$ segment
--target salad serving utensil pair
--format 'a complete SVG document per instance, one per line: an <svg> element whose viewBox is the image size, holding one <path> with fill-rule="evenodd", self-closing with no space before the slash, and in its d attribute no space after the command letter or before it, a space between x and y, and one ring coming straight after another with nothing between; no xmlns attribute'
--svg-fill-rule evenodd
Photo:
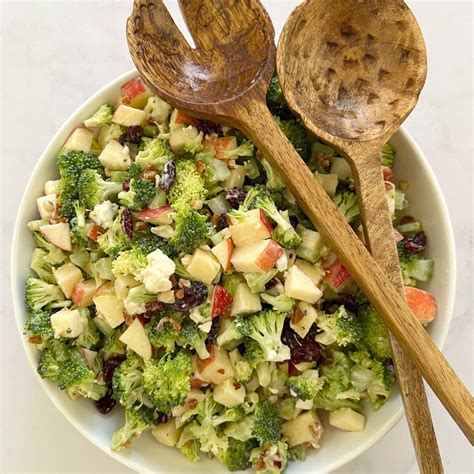
<svg viewBox="0 0 474 474"><path fill-rule="evenodd" d="M179 3L196 46L192 48L184 38L161 0L135 0L133 12L127 23L127 34L131 55L144 81L158 94L174 106L186 112L240 129L255 143L285 180L303 210L341 260L378 312L400 345L394 344L399 379L415 441L415 449L424 451L424 470L442 471L441 465L421 380L416 373L417 368L471 442L474 438L472 397L427 333L411 313L404 299L379 162L379 150L413 108L425 79L426 63L424 44L416 21L401 0L352 2L341 0L328 3L318 0L308 0L296 9L286 24L279 43L278 72L288 104L300 116L307 127L350 159L365 224L365 234L374 258L355 234L274 121L265 101L267 88L275 68L274 30L268 15L258 0L180 0ZM368 71L374 66L368 78L359 71ZM434 461L430 465L428 452ZM383 269L376 260L384 263Z"/></svg>

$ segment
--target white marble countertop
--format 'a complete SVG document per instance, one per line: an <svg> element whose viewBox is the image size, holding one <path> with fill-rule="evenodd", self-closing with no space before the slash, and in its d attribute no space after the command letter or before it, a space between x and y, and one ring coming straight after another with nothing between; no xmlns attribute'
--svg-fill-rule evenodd
<svg viewBox="0 0 474 474"><path fill-rule="evenodd" d="M98 450L78 433L57 411L37 384L22 349L12 313L9 288L9 249L16 210L31 169L43 149L59 126L84 100L105 84L132 67L124 35L125 20L129 13L131 1L104 0L88 1L3 1L0 6L2 11L1 44L2 121L1 188L2 201L1 230L2 245L1 284L1 405L0 472L132 472ZM426 38L429 60L428 79L418 106L405 124L429 159L446 198L456 236L458 267L458 283L454 317L444 351L454 368L472 391L473 358L472 297L472 129L472 4L468 1L418 1L408 2L416 14ZM417 468L405 419L382 440L338 472L416 472ZM446 472L473 472L472 448L430 392L431 407ZM276 18L276 29L281 28L286 15Z"/></svg>

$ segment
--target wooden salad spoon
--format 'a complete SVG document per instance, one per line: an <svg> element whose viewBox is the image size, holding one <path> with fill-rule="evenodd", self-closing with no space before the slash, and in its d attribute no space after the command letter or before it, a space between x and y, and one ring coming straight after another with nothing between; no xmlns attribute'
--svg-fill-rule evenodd
<svg viewBox="0 0 474 474"><path fill-rule="evenodd" d="M370 0L360 1L356 4L351 0L332 0L329 9L327 0L308 0L294 10L286 22L279 40L277 51L277 67L283 93L291 109L299 115L308 129L336 149L350 164L360 207L366 243L373 256L383 268L400 294L404 296L404 285L400 270L391 216L387 200L380 156L383 146L414 108L426 78L426 52L422 34L414 16L402 0ZM421 472L442 472L443 468L422 377L409 357L395 338L391 336L391 341L398 381L407 419Z"/></svg>
<svg viewBox="0 0 474 474"><path fill-rule="evenodd" d="M411 313L405 301L349 225L274 121L266 105L266 92L275 67L274 31L270 18L258 0L179 0L180 5L197 48L191 48L173 21L162 0L135 0L133 11L127 22L127 38L132 58L143 79L149 87L175 107L202 118L223 123L242 130L268 158L270 162L286 181L300 206L338 256L383 319L389 329L398 339L414 361L426 380L471 442L474 438L472 397L427 333ZM305 77L313 71L309 68L305 72Z"/></svg>

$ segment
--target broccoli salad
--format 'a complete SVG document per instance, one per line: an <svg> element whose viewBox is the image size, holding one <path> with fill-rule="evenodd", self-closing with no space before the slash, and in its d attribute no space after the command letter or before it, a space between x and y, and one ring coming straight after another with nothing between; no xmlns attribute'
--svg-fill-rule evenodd
<svg viewBox="0 0 474 474"><path fill-rule="evenodd" d="M178 449L194 463L203 455L216 458L232 471L252 468L257 472L282 473L290 460L301 460L324 441L324 429L363 431L366 415L381 408L390 396L394 377L391 350L385 326L342 264L298 206L292 194L264 156L239 131L187 115L150 93L138 76L121 87L121 100L113 106L105 104L71 134L57 156L58 179L45 182L44 195L37 200L40 219L28 223L35 245L30 264L34 275L26 279L26 337L40 350L38 373L66 392L71 399L88 398L104 416L120 408L125 416L123 426L112 435L111 449L119 451L130 447L148 430L158 443ZM407 214L406 182L395 183L392 168L396 153L388 143L381 154L387 197L394 221L393 237L397 245L408 302L415 316L426 325L436 316L435 297L415 286L433 276L434 261L424 256L427 239L420 222ZM276 76L268 92L268 105L280 127L355 231L363 238L358 206L349 166L335 151L307 132L286 106ZM319 419L322 411L328 412L326 427Z"/></svg>

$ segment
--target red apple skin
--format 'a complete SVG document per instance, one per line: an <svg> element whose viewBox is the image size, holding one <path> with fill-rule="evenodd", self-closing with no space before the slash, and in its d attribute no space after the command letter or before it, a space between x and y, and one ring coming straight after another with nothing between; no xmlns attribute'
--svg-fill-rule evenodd
<svg viewBox="0 0 474 474"><path fill-rule="evenodd" d="M425 324L434 320L437 312L437 304L434 296L430 293L414 287L405 286L405 293L408 306L416 318Z"/></svg>
<svg viewBox="0 0 474 474"><path fill-rule="evenodd" d="M165 205L157 208L145 208L141 210L141 211L137 213L137 217L140 219L148 222L148 221L152 222L153 220L158 218L171 211L171 206L169 205Z"/></svg>
<svg viewBox="0 0 474 474"><path fill-rule="evenodd" d="M197 119L181 111L177 111L175 118L175 123L177 124L194 125L197 123Z"/></svg>
<svg viewBox="0 0 474 474"><path fill-rule="evenodd" d="M341 286L350 278L350 274L340 261L337 259L333 264L326 269L326 273L324 279L328 284L337 289Z"/></svg>
<svg viewBox="0 0 474 474"><path fill-rule="evenodd" d="M203 146L204 150L214 147L216 152L215 158L220 159L225 158L225 151L236 148L237 147L236 136L226 136L224 137L207 137L203 142Z"/></svg>
<svg viewBox="0 0 474 474"><path fill-rule="evenodd" d="M271 237L273 230L271 225L266 216L264 212L260 209L260 219L263 225L265 226L269 233L269 237Z"/></svg>
<svg viewBox="0 0 474 474"><path fill-rule="evenodd" d="M127 98L131 100L143 93L146 92L146 88L143 82L140 77L136 77L121 86L121 92L122 96Z"/></svg>
<svg viewBox="0 0 474 474"><path fill-rule="evenodd" d="M212 307L211 314L212 318L214 318L221 315L225 310L231 306L233 299L232 295L224 288L220 285L215 285L214 288L212 300Z"/></svg>
<svg viewBox="0 0 474 474"><path fill-rule="evenodd" d="M226 239L227 243L227 258L226 265L224 269L225 271L229 271L231 268L231 257L235 247L234 243L233 243L232 239Z"/></svg>
<svg viewBox="0 0 474 474"><path fill-rule="evenodd" d="M270 240L268 244L263 251L259 256L255 262L262 271L268 271L274 267L279 257L283 254L284 250L279 244L272 240Z"/></svg>
<svg viewBox="0 0 474 474"><path fill-rule="evenodd" d="M388 181L393 182L394 176L393 172L391 168L386 166L382 166L384 167L382 168L384 181Z"/></svg>
<svg viewBox="0 0 474 474"><path fill-rule="evenodd" d="M89 231L87 235L88 238L94 242L96 242L98 238L101 234L100 227L95 224L94 224Z"/></svg>
<svg viewBox="0 0 474 474"><path fill-rule="evenodd" d="M82 280L76 283L73 288L71 296L71 299L75 306L80 307L85 307L89 306L93 304L93 298L95 295L96 288L95 285L95 280L91 279L92 280ZM87 287L89 287L89 291L87 295Z"/></svg>

